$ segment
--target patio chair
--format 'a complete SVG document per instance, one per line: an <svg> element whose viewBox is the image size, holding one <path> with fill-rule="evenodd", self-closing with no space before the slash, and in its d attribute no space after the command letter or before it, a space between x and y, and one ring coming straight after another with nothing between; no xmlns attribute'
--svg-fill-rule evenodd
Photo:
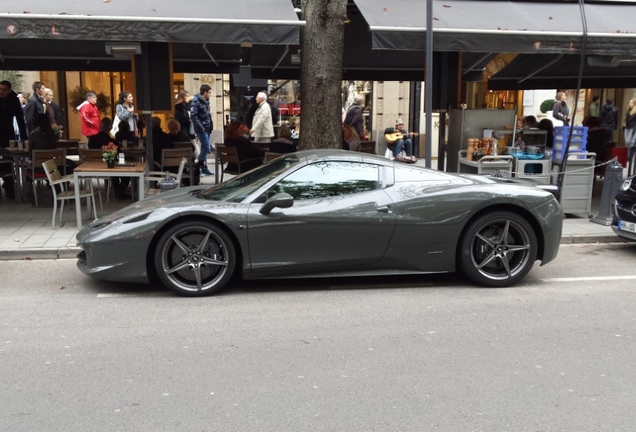
<svg viewBox="0 0 636 432"><path fill-rule="evenodd" d="M192 178L193 167L192 160L193 151L192 148L183 148L179 149L175 148L175 149L162 149L161 163L158 171L164 172L169 171L176 172L183 158L186 158L186 166L188 169L188 174L182 173L182 179L188 179L190 185L193 185Z"/></svg>
<svg viewBox="0 0 636 432"><path fill-rule="evenodd" d="M375 154L376 141L361 141L360 143L360 147L359 151L362 152L371 154Z"/></svg>
<svg viewBox="0 0 636 432"><path fill-rule="evenodd" d="M155 187L151 187L151 182L160 182L167 176L165 175L170 175L176 182L178 188L182 187L182 180L183 174L187 160L186 158L182 158L181 162L180 162L178 171L175 175L175 173L156 171L148 171L144 177L144 181L146 184L145 196L151 196L161 192L160 188Z"/></svg>
<svg viewBox="0 0 636 432"><path fill-rule="evenodd" d="M64 204L66 200L75 200L75 192L68 187L69 183L73 183L73 175L62 176L58 170L57 161L53 158L42 163L43 170L50 185L53 193L52 229L55 229L55 218L57 210L57 202L61 200L60 213L60 223L61 225L63 214ZM95 202L92 184L90 182L90 189L80 189L80 198L87 198L87 207L92 203L93 211L93 217L97 217ZM60 192L57 191L56 186L60 186Z"/></svg>
<svg viewBox="0 0 636 432"><path fill-rule="evenodd" d="M78 151L79 153L80 163L91 161L103 162L103 151L100 149L94 149L82 148L80 147ZM109 202L109 198L110 180L108 177L96 177L98 185L98 189L97 189L100 201L100 211L103 212L103 208L102 197L101 193L100 180L104 181L104 187L106 198L107 206Z"/></svg>
<svg viewBox="0 0 636 432"><path fill-rule="evenodd" d="M286 153L269 152L265 152L265 162L268 162L286 154Z"/></svg>
<svg viewBox="0 0 636 432"><path fill-rule="evenodd" d="M63 167L63 174L66 174L66 153L65 149L53 149L49 150L33 150L32 153L31 165L26 171L26 178L32 180L32 186L35 202L35 206L39 207L37 192L37 182L43 182L47 181L47 175L41 168L43 163L51 159L55 161L57 167Z"/></svg>
<svg viewBox="0 0 636 432"><path fill-rule="evenodd" d="M216 156L221 169L221 177L220 181L223 182L223 177L224 173L235 175L240 175L243 171L242 166L246 163L256 160L260 160L262 163L262 158L253 158L242 160L239 157L235 147L227 147L226 145L217 143L216 146ZM230 164L234 165L236 169L229 168Z"/></svg>

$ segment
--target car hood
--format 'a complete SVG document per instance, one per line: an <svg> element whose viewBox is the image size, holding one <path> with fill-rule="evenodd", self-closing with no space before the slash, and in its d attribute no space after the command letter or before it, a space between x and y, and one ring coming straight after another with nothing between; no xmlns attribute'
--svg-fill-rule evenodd
<svg viewBox="0 0 636 432"><path fill-rule="evenodd" d="M94 227L106 224L122 218L134 217L135 215L142 214L154 211L160 208L166 210L171 211L169 209L186 207L194 203L201 203L200 193L206 189L200 186L193 186L191 187L184 187L162 193L145 199L132 204L96 220L90 223L87 227ZM211 204L208 200L205 204Z"/></svg>

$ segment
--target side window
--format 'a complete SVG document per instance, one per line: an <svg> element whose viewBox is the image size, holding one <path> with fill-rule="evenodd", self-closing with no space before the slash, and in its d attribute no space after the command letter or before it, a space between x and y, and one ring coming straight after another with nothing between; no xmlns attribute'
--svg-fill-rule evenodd
<svg viewBox="0 0 636 432"><path fill-rule="evenodd" d="M271 189L277 193L283 192L291 195L297 200L315 199L353 194L377 189L380 187L378 166L366 163L335 161L326 161L308 165L294 172L282 180Z"/></svg>

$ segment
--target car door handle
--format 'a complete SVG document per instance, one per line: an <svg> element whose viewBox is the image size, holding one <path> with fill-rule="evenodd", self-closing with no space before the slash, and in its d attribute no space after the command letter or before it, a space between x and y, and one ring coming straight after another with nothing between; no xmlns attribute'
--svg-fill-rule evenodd
<svg viewBox="0 0 636 432"><path fill-rule="evenodd" d="M375 209L379 212L388 213L392 213L390 206L386 205L382 206L380 206Z"/></svg>

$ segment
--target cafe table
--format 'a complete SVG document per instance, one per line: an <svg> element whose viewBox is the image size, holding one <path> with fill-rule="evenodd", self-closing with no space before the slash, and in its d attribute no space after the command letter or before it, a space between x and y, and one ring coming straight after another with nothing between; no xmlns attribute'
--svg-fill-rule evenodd
<svg viewBox="0 0 636 432"><path fill-rule="evenodd" d="M148 170L148 162L127 162L122 165L116 164L114 168L108 168L105 162L101 161L88 161L81 164L74 169L74 184L77 224L78 230L82 225L80 189L80 182L81 178L108 177L130 177L137 180L138 194L140 200L144 199L145 193L144 175Z"/></svg>
<svg viewBox="0 0 636 432"><path fill-rule="evenodd" d="M3 158L10 159L14 188L16 202L20 203L24 198L24 188L23 186L26 182L26 161L30 154L28 150L13 148L0 148L0 154Z"/></svg>

